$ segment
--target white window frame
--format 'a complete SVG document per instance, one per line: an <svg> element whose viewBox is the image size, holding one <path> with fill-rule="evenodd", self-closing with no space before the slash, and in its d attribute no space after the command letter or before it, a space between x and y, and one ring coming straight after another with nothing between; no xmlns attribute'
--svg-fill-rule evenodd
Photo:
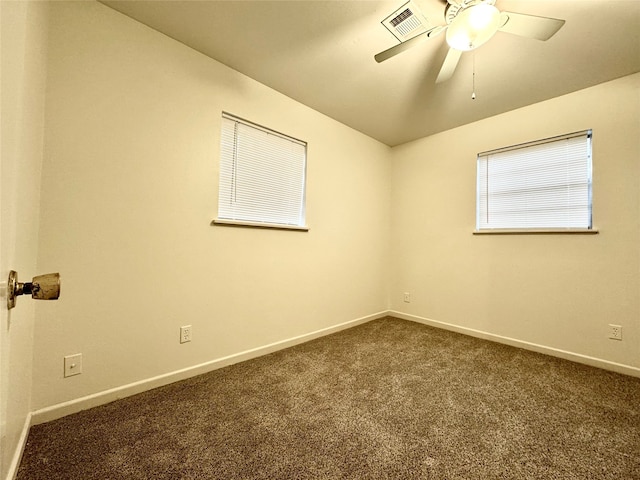
<svg viewBox="0 0 640 480"><path fill-rule="evenodd" d="M218 206L218 216L213 223L219 225L234 225L254 227L299 230L308 231L305 217L307 144L305 142L227 113L223 112L222 117Z"/></svg>
<svg viewBox="0 0 640 480"><path fill-rule="evenodd" d="M592 220L592 130L587 130L480 153L477 156L476 215L475 234L494 233L597 233Z"/></svg>

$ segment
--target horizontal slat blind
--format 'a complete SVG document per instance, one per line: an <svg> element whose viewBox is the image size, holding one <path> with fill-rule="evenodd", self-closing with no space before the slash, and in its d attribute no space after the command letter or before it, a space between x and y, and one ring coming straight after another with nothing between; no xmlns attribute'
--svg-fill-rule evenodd
<svg viewBox="0 0 640 480"><path fill-rule="evenodd" d="M592 229L591 200L591 130L579 133L504 149L479 154L477 160L477 230L506 229Z"/></svg>
<svg viewBox="0 0 640 480"><path fill-rule="evenodd" d="M220 219L301 226L305 223L304 201L305 197L306 155L306 143L257 126L224 113L222 121L220 178L218 215Z"/></svg>

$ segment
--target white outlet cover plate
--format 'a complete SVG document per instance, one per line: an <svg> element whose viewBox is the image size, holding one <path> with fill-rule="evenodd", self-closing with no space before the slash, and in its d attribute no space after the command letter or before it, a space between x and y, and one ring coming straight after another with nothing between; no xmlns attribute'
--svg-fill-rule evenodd
<svg viewBox="0 0 640 480"><path fill-rule="evenodd" d="M186 326L182 326L180 329L180 343L186 343L191 341L192 339L192 328L191 324Z"/></svg>
<svg viewBox="0 0 640 480"><path fill-rule="evenodd" d="M609 324L610 333L609 334L609 338L611 339L618 340L622 340L622 326L619 325Z"/></svg>
<svg viewBox="0 0 640 480"><path fill-rule="evenodd" d="M68 377L80 374L82 373L82 354L73 354L75 355L64 356L64 377Z"/></svg>

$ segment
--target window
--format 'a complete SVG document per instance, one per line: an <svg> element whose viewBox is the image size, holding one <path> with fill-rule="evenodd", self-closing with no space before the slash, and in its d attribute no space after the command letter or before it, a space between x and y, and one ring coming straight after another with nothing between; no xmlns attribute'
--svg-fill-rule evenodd
<svg viewBox="0 0 640 480"><path fill-rule="evenodd" d="M220 171L218 217L213 223L223 224L227 223L254 226L301 229L306 230L305 221L306 143L224 113L222 120Z"/></svg>
<svg viewBox="0 0 640 480"><path fill-rule="evenodd" d="M591 129L589 130L477 154L477 208L476 233L508 231L592 231Z"/></svg>

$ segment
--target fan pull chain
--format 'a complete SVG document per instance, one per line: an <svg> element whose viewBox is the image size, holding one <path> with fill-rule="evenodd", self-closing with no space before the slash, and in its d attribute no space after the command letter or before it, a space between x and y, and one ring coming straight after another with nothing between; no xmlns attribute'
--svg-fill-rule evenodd
<svg viewBox="0 0 640 480"><path fill-rule="evenodd" d="M475 50L473 53L473 65L472 84L472 97L471 95L472 100L475 100L476 96L475 91Z"/></svg>

